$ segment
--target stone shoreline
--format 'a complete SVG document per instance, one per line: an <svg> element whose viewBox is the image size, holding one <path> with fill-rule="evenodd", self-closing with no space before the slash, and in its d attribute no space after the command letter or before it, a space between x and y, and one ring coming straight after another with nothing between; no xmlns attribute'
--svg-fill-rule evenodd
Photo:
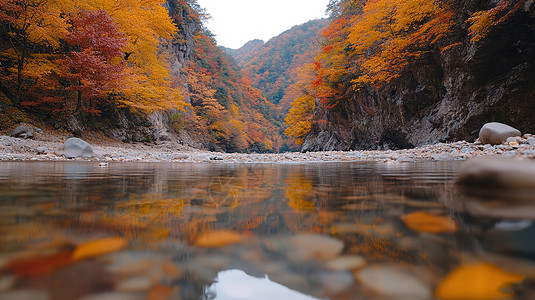
<svg viewBox="0 0 535 300"><path fill-rule="evenodd" d="M508 157L522 159L535 159L535 139L531 138L523 143L514 143L494 146L462 141L450 143L441 143L403 150L371 150L349 151L309 152L305 153L295 152L272 154L249 154L212 152L190 148L170 142L152 145L140 144L131 144L109 141L101 141L97 138L88 141L94 150L94 156L89 158L68 159L53 152L62 145L64 140L60 138L40 139L33 140L17 138L6 136L0 136L0 161L85 161L108 162L173 162L198 163L215 162L238 163L283 163L306 162L374 162L394 164L427 161L443 161L466 160L474 157L493 156Z"/></svg>

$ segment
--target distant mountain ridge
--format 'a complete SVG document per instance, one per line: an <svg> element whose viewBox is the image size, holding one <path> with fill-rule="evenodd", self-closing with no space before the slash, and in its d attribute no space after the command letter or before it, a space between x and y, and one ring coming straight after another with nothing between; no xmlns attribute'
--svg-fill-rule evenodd
<svg viewBox="0 0 535 300"><path fill-rule="evenodd" d="M253 86L261 90L268 101L277 105L282 100L289 85L293 83L293 74L298 66L302 65L308 61L312 61L320 46L321 38L321 32L328 25L329 21L325 19L318 19L309 21L303 24L295 26L264 43L262 40L256 39L248 42L243 46L236 50L225 48L228 54L232 55L240 67L250 76Z"/></svg>
<svg viewBox="0 0 535 300"><path fill-rule="evenodd" d="M238 49L233 49L225 47L222 47L226 52L237 60L238 58L241 60L249 60L251 55L254 55L259 48L263 46L265 42L262 40L258 39L254 39L254 40L249 41L243 45L243 46Z"/></svg>

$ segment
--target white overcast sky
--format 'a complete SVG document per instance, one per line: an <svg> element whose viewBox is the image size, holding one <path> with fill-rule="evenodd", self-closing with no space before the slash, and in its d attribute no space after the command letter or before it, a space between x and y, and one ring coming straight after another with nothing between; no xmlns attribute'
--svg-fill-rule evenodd
<svg viewBox="0 0 535 300"><path fill-rule="evenodd" d="M206 25L211 32L216 35L216 39L219 45L235 49L239 48L248 41L255 39L261 39L266 41L273 37L278 35L295 25L301 24L311 20L326 17L325 12L329 0L197 0L200 6L206 9L212 18Z"/></svg>

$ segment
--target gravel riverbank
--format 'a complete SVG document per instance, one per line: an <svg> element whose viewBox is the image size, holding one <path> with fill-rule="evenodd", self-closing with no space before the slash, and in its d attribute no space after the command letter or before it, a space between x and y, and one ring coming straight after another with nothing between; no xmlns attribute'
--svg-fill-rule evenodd
<svg viewBox="0 0 535 300"><path fill-rule="evenodd" d="M462 141L451 143L443 143L402 150L380 150L311 152L305 153L294 152L273 154L251 154L211 152L190 148L170 142L152 145L123 143L95 138L87 140L93 148L94 156L90 158L74 159L82 161L94 161L105 162L109 161L142 162L195 162L266 163L318 162L355 161L390 163L394 164L411 162L464 160L475 157L490 156L512 157L522 159L535 159L535 137L529 137L519 142L494 146ZM25 161L29 160L46 161L57 161L68 160L64 156L56 155L55 150L63 145L65 138L60 137L29 139L24 139L5 136L0 136L0 161Z"/></svg>

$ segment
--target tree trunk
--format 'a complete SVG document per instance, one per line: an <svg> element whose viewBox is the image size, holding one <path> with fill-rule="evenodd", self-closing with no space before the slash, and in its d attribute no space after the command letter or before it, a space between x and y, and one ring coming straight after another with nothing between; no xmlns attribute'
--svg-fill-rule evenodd
<svg viewBox="0 0 535 300"><path fill-rule="evenodd" d="M21 101L22 91L22 81L23 83L22 73L25 59L24 55L26 54L22 53L18 63L17 70L17 84L13 101L13 105L15 106L19 105Z"/></svg>
<svg viewBox="0 0 535 300"><path fill-rule="evenodd" d="M76 108L69 117L67 121L67 129L74 135L80 138L83 132L83 113L82 115L83 110L82 91L78 90L77 93L77 103Z"/></svg>
<svg viewBox="0 0 535 300"><path fill-rule="evenodd" d="M82 94L82 93L79 89L77 92L77 103L76 108L73 114L76 115L81 115L83 109Z"/></svg>

